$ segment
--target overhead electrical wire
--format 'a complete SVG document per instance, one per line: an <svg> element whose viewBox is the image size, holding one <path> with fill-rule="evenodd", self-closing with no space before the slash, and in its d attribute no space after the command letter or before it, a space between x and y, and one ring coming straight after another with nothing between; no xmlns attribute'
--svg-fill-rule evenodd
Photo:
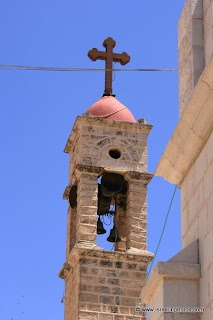
<svg viewBox="0 0 213 320"><path fill-rule="evenodd" d="M59 72L94 72L98 71L99 72L103 71L124 72L157 72L178 71L178 69L174 68L173 69L149 68L130 68L126 69L118 68L113 69L97 68L83 68L63 67L57 67L37 66L17 65L4 64L0 64L0 70L17 70L38 71L49 71L54 72L52 71Z"/></svg>

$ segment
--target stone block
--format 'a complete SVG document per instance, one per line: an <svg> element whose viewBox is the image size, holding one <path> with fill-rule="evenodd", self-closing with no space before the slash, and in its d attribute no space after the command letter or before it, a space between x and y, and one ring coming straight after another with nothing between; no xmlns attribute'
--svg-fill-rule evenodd
<svg viewBox="0 0 213 320"><path fill-rule="evenodd" d="M120 300L120 305L124 306L128 306L131 307L135 305L137 301L137 300L136 298L128 297L121 297Z"/></svg>
<svg viewBox="0 0 213 320"><path fill-rule="evenodd" d="M212 196L213 190L213 182L212 184L213 178L213 161L209 166L204 177L204 195L205 199L208 199L211 194Z"/></svg>
<svg viewBox="0 0 213 320"><path fill-rule="evenodd" d="M124 265L124 263L120 261L116 261L115 263L114 261L114 265L116 269L123 269Z"/></svg>
<svg viewBox="0 0 213 320"><path fill-rule="evenodd" d="M97 209L97 198L95 197L91 198L85 198L80 200L79 202L80 206L88 206L89 208L96 207Z"/></svg>
<svg viewBox="0 0 213 320"><path fill-rule="evenodd" d="M213 250L210 250L211 246L212 248L213 240L213 230L211 230L204 239L203 246L203 269L205 273L208 269L213 260Z"/></svg>
<svg viewBox="0 0 213 320"><path fill-rule="evenodd" d="M88 276L81 275L81 283L87 283L85 284L90 283L92 284L96 282L96 277Z"/></svg>
<svg viewBox="0 0 213 320"><path fill-rule="evenodd" d="M146 276L146 273L138 272L131 272L130 275L131 280L132 279L145 280Z"/></svg>
<svg viewBox="0 0 213 320"><path fill-rule="evenodd" d="M91 311L101 312L102 311L101 306L102 305L96 304L91 304L87 303L87 309Z"/></svg>
<svg viewBox="0 0 213 320"><path fill-rule="evenodd" d="M119 315L115 315L114 318L114 320L125 320L124 316Z"/></svg>
<svg viewBox="0 0 213 320"><path fill-rule="evenodd" d="M187 28L191 21L191 0L187 0L184 5L183 10L182 10L180 18L178 22L178 46L179 48L185 36L185 31L186 33Z"/></svg>
<svg viewBox="0 0 213 320"><path fill-rule="evenodd" d="M205 107L199 114L198 118L195 120L192 127L193 131L196 131L196 133L203 143L203 144L206 143L207 139L207 135L211 132L212 132L212 124L210 120L211 119L213 118L212 98L211 94L206 100ZM207 161L206 158L207 158L205 150L206 148L204 147L205 158L205 162ZM207 82L204 82L205 80L202 82L208 87Z"/></svg>
<svg viewBox="0 0 213 320"><path fill-rule="evenodd" d="M182 247L184 248L194 241L199 238L198 225L198 217L196 217L193 221L189 228L188 233L187 231L185 235L182 239Z"/></svg>
<svg viewBox="0 0 213 320"><path fill-rule="evenodd" d="M213 132L212 132L207 142L205 147L203 148L206 148L207 163L207 167L211 164L213 157Z"/></svg>
<svg viewBox="0 0 213 320"><path fill-rule="evenodd" d="M96 232L97 228L95 223L95 226L87 224L80 224L77 229L77 231L78 233L87 234L85 233L90 234L95 234L96 236Z"/></svg>
<svg viewBox="0 0 213 320"><path fill-rule="evenodd" d="M96 190L80 190L78 194L80 198L81 197L87 199L93 199L93 200L97 199L97 194L98 192L96 186L94 189Z"/></svg>
<svg viewBox="0 0 213 320"><path fill-rule="evenodd" d="M102 314L99 314L99 319L97 320L113 320L113 315L108 315L104 314L106 315Z"/></svg>
<svg viewBox="0 0 213 320"><path fill-rule="evenodd" d="M101 303L106 305L110 304L108 305L113 305L114 303L114 296L104 295L100 295L99 298L99 303Z"/></svg>
<svg viewBox="0 0 213 320"><path fill-rule="evenodd" d="M113 262L112 261L104 260L100 260L99 264L101 268L102 267L113 267Z"/></svg>
<svg viewBox="0 0 213 320"><path fill-rule="evenodd" d="M195 173L194 184L196 188L197 188L200 182L203 178L204 174L206 170L207 164L207 151L205 147L204 147L202 151L199 155L195 162Z"/></svg>
<svg viewBox="0 0 213 320"><path fill-rule="evenodd" d="M129 289L127 291L127 295L130 297L137 297L138 298L140 296L141 292L141 290Z"/></svg>
<svg viewBox="0 0 213 320"><path fill-rule="evenodd" d="M181 234L182 238L184 237L189 228L189 211L188 206L185 206L183 210L182 208L181 221Z"/></svg>
<svg viewBox="0 0 213 320"><path fill-rule="evenodd" d="M206 11L203 21L204 35L204 39L205 57L205 64L207 65L209 61L212 54L213 45L212 32L212 22L213 24L212 17L212 4L211 4Z"/></svg>
<svg viewBox="0 0 213 320"><path fill-rule="evenodd" d="M82 302L80 302L79 305L79 310L82 311L86 311L87 307L87 304Z"/></svg>
<svg viewBox="0 0 213 320"><path fill-rule="evenodd" d="M206 308L209 303L209 294L208 289L209 291L208 286L209 288L208 282L209 278L208 277L208 271L206 271L203 275L200 280L200 285L199 283L200 289L200 307Z"/></svg>
<svg viewBox="0 0 213 320"><path fill-rule="evenodd" d="M92 275L103 276L105 275L105 270L104 269L96 268L90 268L90 272ZM96 266L98 263L96 259L96 261Z"/></svg>
<svg viewBox="0 0 213 320"><path fill-rule="evenodd" d="M199 212L198 223L199 235L199 239L203 239L207 236L208 230L208 215L207 206L205 203L200 210Z"/></svg>
<svg viewBox="0 0 213 320"><path fill-rule="evenodd" d="M208 278L209 294L209 300L212 301L213 301L213 262L212 262L209 267L208 272ZM212 310L213 312L213 309Z"/></svg>
<svg viewBox="0 0 213 320"><path fill-rule="evenodd" d="M111 290L112 294L115 295L120 295L118 296L124 295L125 296L127 294L125 289L124 289L120 287L112 287Z"/></svg>
<svg viewBox="0 0 213 320"><path fill-rule="evenodd" d="M106 276L109 277L116 278L117 276L117 270L112 270L108 269L110 270L106 270Z"/></svg>
<svg viewBox="0 0 213 320"><path fill-rule="evenodd" d="M95 216L97 219L97 206L94 206L90 205L90 200L86 200L88 201L84 204L86 205L80 205L79 203L79 214L86 216L86 215L91 216Z"/></svg>
<svg viewBox="0 0 213 320"><path fill-rule="evenodd" d="M192 0L192 17L193 19L197 19L199 20L203 18L203 0Z"/></svg>
<svg viewBox="0 0 213 320"><path fill-rule="evenodd" d="M193 49L193 83L194 87L195 87L205 67L205 59L204 50L204 46L194 46Z"/></svg>
<svg viewBox="0 0 213 320"><path fill-rule="evenodd" d="M207 11L207 10L211 4L213 2L210 0L203 0L203 15L204 19Z"/></svg>
<svg viewBox="0 0 213 320"><path fill-rule="evenodd" d="M106 280L106 278L104 277L98 277L97 280L98 283L101 284L105 284Z"/></svg>
<svg viewBox="0 0 213 320"><path fill-rule="evenodd" d="M147 244L146 242L142 243L143 242L138 242L131 240L127 240L127 249L131 249L135 250L133 249L146 250L147 248Z"/></svg>
<svg viewBox="0 0 213 320"><path fill-rule="evenodd" d="M98 314L96 314L88 312L79 312L79 320L98 320Z"/></svg>
<svg viewBox="0 0 213 320"><path fill-rule="evenodd" d="M85 284L81 284L80 286L80 290L83 291L91 292L94 291L94 287L91 285Z"/></svg>
<svg viewBox="0 0 213 320"><path fill-rule="evenodd" d="M164 281L164 305L168 307L180 307L190 307L188 306L198 307L198 283L195 279L194 281L190 280L182 280L173 279L169 280Z"/></svg>
<svg viewBox="0 0 213 320"><path fill-rule="evenodd" d="M211 194L207 202L207 231L210 232L213 230L213 197Z"/></svg>
<svg viewBox="0 0 213 320"><path fill-rule="evenodd" d="M167 261L170 262L188 263L190 264L198 264L200 263L199 258L199 241L198 239L196 240L183 249L170 259Z"/></svg>
<svg viewBox="0 0 213 320"><path fill-rule="evenodd" d="M141 283L139 286L139 282L134 280L121 280L121 286L127 288L136 288L140 287L141 289L142 285Z"/></svg>
<svg viewBox="0 0 213 320"><path fill-rule="evenodd" d="M107 309L108 312L111 313L116 314L117 313L118 314L119 313L119 309L118 306L108 306Z"/></svg>
<svg viewBox="0 0 213 320"><path fill-rule="evenodd" d="M96 243L96 233L92 234L86 233L88 234L84 233L86 234L79 233L78 235L77 233L77 243L83 242L88 243Z"/></svg>
<svg viewBox="0 0 213 320"><path fill-rule="evenodd" d="M193 81L188 81L190 82L187 82L184 88L184 89L179 91L179 113L180 117L182 116L187 106L187 104L189 101L193 91ZM180 80L179 81L180 83Z"/></svg>
<svg viewBox="0 0 213 320"><path fill-rule="evenodd" d="M134 269L134 271L137 270L138 270L138 265L135 263L128 263L125 265L125 269L133 271Z"/></svg>
<svg viewBox="0 0 213 320"><path fill-rule="evenodd" d="M188 26L187 31L186 29L185 35L181 44L179 48L179 57L178 55L179 65L182 66L185 62L186 60L189 55L192 48L192 27L191 22Z"/></svg>
<svg viewBox="0 0 213 320"><path fill-rule="evenodd" d="M95 286L95 292L97 292L103 294L110 294L111 293L111 289L109 287L105 286Z"/></svg>
<svg viewBox="0 0 213 320"><path fill-rule="evenodd" d="M196 218L198 218L199 211L203 203L203 181L201 181L201 183L195 191L191 198L189 202L188 208L189 212L189 225L191 228L191 226Z"/></svg>
<svg viewBox="0 0 213 320"><path fill-rule="evenodd" d="M204 46L205 50L204 48L205 58L205 65L209 65L208 64L210 61L212 52L213 44L212 36L213 35L209 34L208 35L205 39L204 37L205 48Z"/></svg>
<svg viewBox="0 0 213 320"><path fill-rule="evenodd" d="M98 303L98 294L91 293L87 293L81 292L79 297L80 301L90 303Z"/></svg>
<svg viewBox="0 0 213 320"><path fill-rule="evenodd" d="M129 315L130 313L129 312L129 308L127 307L120 306L120 313L123 314Z"/></svg>
<svg viewBox="0 0 213 320"><path fill-rule="evenodd" d="M120 282L120 280L116 278L108 278L107 283L107 284L115 286L119 286Z"/></svg>
<svg viewBox="0 0 213 320"><path fill-rule="evenodd" d="M129 272L127 271L118 271L118 277L121 278L130 278Z"/></svg>

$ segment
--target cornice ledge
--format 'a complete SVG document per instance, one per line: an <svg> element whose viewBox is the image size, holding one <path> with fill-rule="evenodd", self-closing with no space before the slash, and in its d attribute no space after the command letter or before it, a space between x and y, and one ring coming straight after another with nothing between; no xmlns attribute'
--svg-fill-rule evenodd
<svg viewBox="0 0 213 320"><path fill-rule="evenodd" d="M200 264L185 263L171 262L158 262L154 269L152 271L151 275L147 281L145 286L142 288L141 297L143 303L147 303L153 295L159 285L163 280L164 279L168 279L191 280L196 280L200 279L201 275L201 271Z"/></svg>
<svg viewBox="0 0 213 320"><path fill-rule="evenodd" d="M155 176L160 176L171 183L174 183L180 185L188 171L199 155L205 144L213 129L213 56L203 72L196 86L185 111L178 123L164 151L155 171Z"/></svg>
<svg viewBox="0 0 213 320"><path fill-rule="evenodd" d="M58 275L61 279L65 279L68 277L69 273L73 271L78 265L79 260L86 258L86 257L91 258L96 258L110 260L115 260L130 262L137 262L142 264L147 265L153 260L154 254L146 250L136 250L138 249L127 250L126 252L112 251L107 251L100 247L95 244L81 243L83 244L76 244L71 251L67 257L66 261L63 265Z"/></svg>

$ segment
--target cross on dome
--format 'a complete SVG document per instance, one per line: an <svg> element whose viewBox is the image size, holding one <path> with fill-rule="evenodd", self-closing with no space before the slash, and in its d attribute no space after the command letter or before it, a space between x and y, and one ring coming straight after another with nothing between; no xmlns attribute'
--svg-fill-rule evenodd
<svg viewBox="0 0 213 320"><path fill-rule="evenodd" d="M126 65L130 60L130 56L125 52L121 54L115 53L113 53L113 48L115 47L116 43L110 36L109 38L105 39L102 45L106 48L106 52L102 51L99 51L95 48L94 48L88 52L88 56L92 61L101 60L105 60L105 69L106 67L105 76L105 90L103 96L112 96L112 73L113 61L118 62L122 65Z"/></svg>

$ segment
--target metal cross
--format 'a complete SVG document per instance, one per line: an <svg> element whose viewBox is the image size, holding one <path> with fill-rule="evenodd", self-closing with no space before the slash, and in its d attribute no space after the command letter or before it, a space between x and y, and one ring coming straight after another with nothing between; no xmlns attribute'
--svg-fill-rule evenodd
<svg viewBox="0 0 213 320"><path fill-rule="evenodd" d="M113 95L112 92L112 75L113 61L116 62L120 62L121 65L125 65L130 61L130 57L125 51L121 54L113 53L113 48L115 47L116 43L110 36L109 38L105 39L102 45L106 48L106 52L100 51L99 51L95 48L94 48L88 52L88 56L92 61L101 60L105 60L105 69L106 67L105 76L105 91L103 96L109 96Z"/></svg>

